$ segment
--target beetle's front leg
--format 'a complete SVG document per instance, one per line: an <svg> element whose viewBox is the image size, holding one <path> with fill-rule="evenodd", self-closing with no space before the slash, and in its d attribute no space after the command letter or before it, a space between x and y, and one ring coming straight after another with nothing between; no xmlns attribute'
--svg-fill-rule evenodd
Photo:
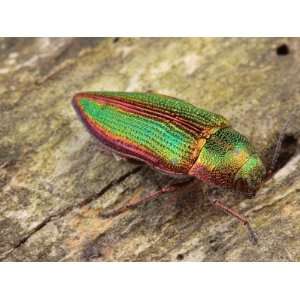
<svg viewBox="0 0 300 300"><path fill-rule="evenodd" d="M257 235L254 231L250 225L250 224L246 217L243 216L235 210L227 206L221 201L215 198L216 199L210 199L209 197L209 200L214 207L222 210L229 215L230 215L236 218L240 223L246 227L249 235L249 238L252 244L257 244L258 240Z"/></svg>

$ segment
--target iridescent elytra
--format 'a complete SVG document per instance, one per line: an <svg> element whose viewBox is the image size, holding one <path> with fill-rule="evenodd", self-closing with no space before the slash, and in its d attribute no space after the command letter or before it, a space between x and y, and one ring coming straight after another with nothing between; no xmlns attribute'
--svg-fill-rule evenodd
<svg viewBox="0 0 300 300"><path fill-rule="evenodd" d="M213 185L240 191L248 195L254 195L259 188L266 174L266 170L262 161L247 138L232 128L228 120L218 114L210 112L179 99L159 94L131 92L109 92L83 92L76 94L73 98L72 103L81 120L88 130L92 134L100 141L102 145L111 151L123 157L132 158L139 160L160 171L172 176L182 175L192 177ZM240 222L248 227L252 241L257 240L247 220L232 209L228 208L220 200L212 200L213 204L217 207L236 217ZM163 193L173 191L182 184L167 187L137 202L143 203ZM136 201L108 215L113 216L137 205Z"/></svg>

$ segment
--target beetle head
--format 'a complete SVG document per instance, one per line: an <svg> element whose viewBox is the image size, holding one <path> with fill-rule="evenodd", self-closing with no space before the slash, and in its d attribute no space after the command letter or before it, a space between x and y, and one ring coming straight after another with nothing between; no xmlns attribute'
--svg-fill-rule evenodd
<svg viewBox="0 0 300 300"><path fill-rule="evenodd" d="M266 173L265 167L263 163L257 154L252 154L249 158L236 174L234 180L234 184L236 189L244 193L250 197L253 197L261 185L262 182L265 177Z"/></svg>

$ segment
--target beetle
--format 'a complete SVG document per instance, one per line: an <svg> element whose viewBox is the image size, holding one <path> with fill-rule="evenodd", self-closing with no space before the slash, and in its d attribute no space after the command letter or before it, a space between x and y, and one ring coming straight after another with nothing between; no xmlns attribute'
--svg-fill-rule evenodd
<svg viewBox="0 0 300 300"><path fill-rule="evenodd" d="M90 133L96 137L105 148L125 158L133 158L141 161L153 168L172 176L187 176L191 178L195 178L212 185L241 191L250 197L255 195L266 175L266 169L261 159L247 138L232 128L228 120L221 115L198 108L187 102L173 97L151 93L102 91L104 92L80 92L73 96L72 103L75 110ZM106 216L113 216L138 205L152 200L161 194L174 191L185 184L180 183L168 186L134 203L130 203L121 208L106 214ZM213 199L212 204L237 218L241 223L247 227L252 242L256 244L257 238L247 219L234 210L228 207L219 200Z"/></svg>

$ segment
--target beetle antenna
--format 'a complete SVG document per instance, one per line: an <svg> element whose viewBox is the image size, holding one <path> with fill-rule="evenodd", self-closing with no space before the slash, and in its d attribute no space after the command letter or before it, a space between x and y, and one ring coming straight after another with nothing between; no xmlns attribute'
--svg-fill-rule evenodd
<svg viewBox="0 0 300 300"><path fill-rule="evenodd" d="M272 174L275 168L278 161L279 155L281 150L284 137L287 129L291 120L291 114L293 113L289 113L288 116L288 117L279 135L276 145L272 160L270 168L267 173L267 177L270 177Z"/></svg>

